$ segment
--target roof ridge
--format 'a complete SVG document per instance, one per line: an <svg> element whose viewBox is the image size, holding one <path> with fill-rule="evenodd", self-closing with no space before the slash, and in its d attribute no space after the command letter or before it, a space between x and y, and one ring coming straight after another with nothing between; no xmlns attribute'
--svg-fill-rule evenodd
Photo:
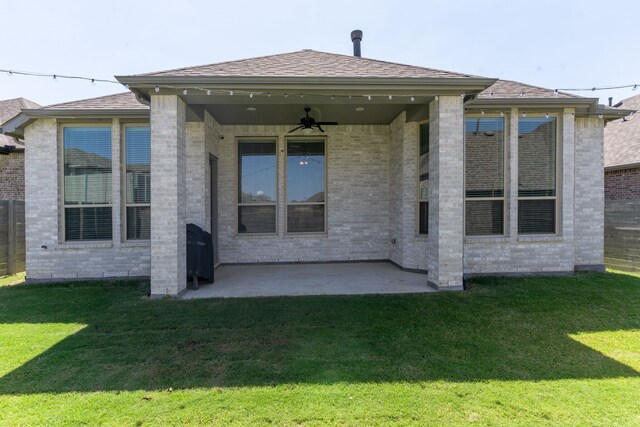
<svg viewBox="0 0 640 427"><path fill-rule="evenodd" d="M364 57L359 57L338 53L320 51L312 49L302 49L302 50L266 55L257 56L248 58L203 64L192 66L188 66L133 75L134 76L151 76L163 74L191 70L195 70L208 67L217 67L229 64L241 64L247 62L268 58L273 58L302 53L309 52L317 54L346 58L358 61L366 61L372 63L383 64L404 67L426 71L444 73L461 76L475 78L486 78L484 77L470 74L427 67L377 59Z"/></svg>
<svg viewBox="0 0 640 427"><path fill-rule="evenodd" d="M287 52L276 54L264 55L247 58L236 60L230 60L219 62L210 63L197 65L193 66L187 66L176 68L156 71L145 73L132 75L135 76L151 76L160 73L167 73L171 72L187 70L226 64L233 63L243 62L253 60L260 59L277 56L287 55L301 52L305 51L309 51L312 49L303 49L298 51Z"/></svg>
<svg viewBox="0 0 640 427"><path fill-rule="evenodd" d="M399 66L415 68L431 71L462 75L470 77L477 77L484 78L486 77L464 73L463 73L435 68L421 66L408 64L371 58L365 57L361 57L343 54L337 53L318 51L311 49L305 49L306 51L310 51L318 53L340 56L348 58L352 58L358 60L364 60L378 63L382 63Z"/></svg>
<svg viewBox="0 0 640 427"><path fill-rule="evenodd" d="M54 107L58 107L85 101L97 100L112 97L125 95L129 94L134 95L133 92L127 91L129 92L124 92L113 94L100 96L98 97L86 98L70 101L65 102L56 104L52 104L41 107L43 109L48 109Z"/></svg>

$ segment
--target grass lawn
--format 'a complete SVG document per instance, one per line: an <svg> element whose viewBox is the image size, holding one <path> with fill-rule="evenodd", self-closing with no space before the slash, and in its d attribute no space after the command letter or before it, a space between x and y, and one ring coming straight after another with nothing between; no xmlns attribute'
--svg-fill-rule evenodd
<svg viewBox="0 0 640 427"><path fill-rule="evenodd" d="M609 273L581 275L569 278L477 279L466 292L400 296L306 297L176 301L146 299L147 283L88 283L0 286L0 425L195 425L210 424L349 425L466 424L487 425L640 425L640 277Z"/></svg>

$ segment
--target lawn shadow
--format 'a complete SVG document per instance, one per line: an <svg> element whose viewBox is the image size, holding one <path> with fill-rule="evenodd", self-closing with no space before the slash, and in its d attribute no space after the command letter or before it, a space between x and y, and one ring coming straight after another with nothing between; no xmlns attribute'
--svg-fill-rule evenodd
<svg viewBox="0 0 640 427"><path fill-rule="evenodd" d="M0 288L0 324L23 323L75 323L88 325L0 377L0 394L117 390L158 390L172 388L263 386L294 383L330 384L338 382L353 383L388 382L520 380L530 381L591 378L639 377L639 372L570 338L568 334L618 330L640 330L640 313L635 304L640 298L640 278L610 274L592 274L566 278L533 278L521 279L487 278L471 283L469 291L462 293L333 297L296 297L213 300L149 300L144 297L148 283L117 283L24 285Z"/></svg>

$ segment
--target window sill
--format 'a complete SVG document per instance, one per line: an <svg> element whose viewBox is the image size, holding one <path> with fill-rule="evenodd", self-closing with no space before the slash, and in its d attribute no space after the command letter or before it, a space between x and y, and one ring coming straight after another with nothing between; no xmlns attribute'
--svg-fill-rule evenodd
<svg viewBox="0 0 640 427"><path fill-rule="evenodd" d="M502 235L500 236L469 236L464 239L465 244L473 244L494 243L508 243L511 239L507 236Z"/></svg>
<svg viewBox="0 0 640 427"><path fill-rule="evenodd" d="M122 243L118 246L121 247L125 248L132 247L132 248L139 247L150 247L151 245L151 241L149 240L127 240L129 241L120 242Z"/></svg>
<svg viewBox="0 0 640 427"><path fill-rule="evenodd" d="M424 234L415 234L414 237L415 241L422 242L428 242L429 238L429 236Z"/></svg>
<svg viewBox="0 0 640 427"><path fill-rule="evenodd" d="M69 249L71 250L76 249L90 249L111 248L114 246L112 241L89 241L83 242L77 241L79 242L67 242L59 243L56 249L64 250Z"/></svg>
<svg viewBox="0 0 640 427"><path fill-rule="evenodd" d="M288 239L305 238L327 238L329 233L325 232L309 232L307 233L285 233L284 237Z"/></svg>
<svg viewBox="0 0 640 427"><path fill-rule="evenodd" d="M276 233L241 233L243 234L236 233L234 237L236 239L263 239L276 238L280 236Z"/></svg>
<svg viewBox="0 0 640 427"><path fill-rule="evenodd" d="M559 235L541 234L542 235L519 236L517 237L518 242L525 242L525 243L529 242L533 243L540 242L564 242L563 236Z"/></svg>

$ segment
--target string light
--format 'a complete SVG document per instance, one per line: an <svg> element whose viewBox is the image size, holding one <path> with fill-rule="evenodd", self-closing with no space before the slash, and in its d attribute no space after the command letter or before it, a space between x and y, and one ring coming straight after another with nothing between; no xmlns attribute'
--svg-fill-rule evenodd
<svg viewBox="0 0 640 427"><path fill-rule="evenodd" d="M157 84L155 87L155 91L156 93L160 92L160 88Z"/></svg>
<svg viewBox="0 0 640 427"><path fill-rule="evenodd" d="M211 95L211 90L207 90L207 95Z"/></svg>
<svg viewBox="0 0 640 427"><path fill-rule="evenodd" d="M523 118L526 118L526 112L523 112L522 115Z"/></svg>
<svg viewBox="0 0 640 427"><path fill-rule="evenodd" d="M434 101L438 101L439 100L439 96L437 94L434 99L436 100Z"/></svg>
<svg viewBox="0 0 640 427"><path fill-rule="evenodd" d="M414 96L411 96L410 100L412 101L410 102L414 102L415 100Z"/></svg>
<svg viewBox="0 0 640 427"><path fill-rule="evenodd" d="M367 97L370 102L372 99L371 95L368 95Z"/></svg>
<svg viewBox="0 0 640 427"><path fill-rule="evenodd" d="M253 96L253 92L252 91L249 95L250 98L253 98L254 94Z"/></svg>
<svg viewBox="0 0 640 427"><path fill-rule="evenodd" d="M0 69L0 72L5 73L9 76L19 75L22 76L46 78L51 78L56 81L60 79L67 79L84 80L94 84L99 83L122 84L116 80L74 75L70 75L25 71L20 71L9 69ZM628 89L637 90L640 83L632 83L628 84L623 84L607 86L598 86L570 88L561 88L553 89L554 96L559 96L561 91L570 91L574 92L587 91L591 92L618 89ZM526 91L516 93L504 93L498 94L491 91L488 95L489 98L493 98L499 95L517 95L524 98ZM233 91L226 91L227 94L233 96ZM156 86L156 93L159 92L159 86Z"/></svg>
<svg viewBox="0 0 640 427"><path fill-rule="evenodd" d="M188 92L186 88L183 90L183 95L187 95Z"/></svg>
<svg viewBox="0 0 640 427"><path fill-rule="evenodd" d="M501 118L502 117L504 117L504 113L502 110L500 113Z"/></svg>
<svg viewBox="0 0 640 427"><path fill-rule="evenodd" d="M485 112L483 108L481 111L481 115L485 115Z"/></svg>
<svg viewBox="0 0 640 427"><path fill-rule="evenodd" d="M390 100L392 100L392 95L389 95L388 98Z"/></svg>
<svg viewBox="0 0 640 427"><path fill-rule="evenodd" d="M545 118L549 119L547 118L549 118L549 114L547 111L545 114Z"/></svg>

